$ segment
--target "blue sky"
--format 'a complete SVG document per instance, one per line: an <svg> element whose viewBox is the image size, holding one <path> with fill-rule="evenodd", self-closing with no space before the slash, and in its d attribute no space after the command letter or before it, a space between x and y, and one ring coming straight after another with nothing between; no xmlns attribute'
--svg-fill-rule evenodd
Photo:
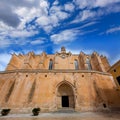
<svg viewBox="0 0 120 120"><path fill-rule="evenodd" d="M108 57L108 59L111 65L115 63L116 61L120 59L120 0L18 0L1 0L0 3L0 58L1 56L0 63L0 70L3 71L11 58L11 54L14 53L18 54L21 53L25 54L29 52L29 51L33 51L37 54L39 54L43 51L45 51L49 54L55 53L55 52L60 50L61 46L65 46L67 50L72 52L74 54L79 54L81 50L87 54L91 54L94 50L95 51Z"/></svg>

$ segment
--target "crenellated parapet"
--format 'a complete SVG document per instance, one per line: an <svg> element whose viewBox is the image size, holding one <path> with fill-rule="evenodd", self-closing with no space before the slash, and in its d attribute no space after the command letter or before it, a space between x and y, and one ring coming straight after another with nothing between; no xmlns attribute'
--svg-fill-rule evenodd
<svg viewBox="0 0 120 120"><path fill-rule="evenodd" d="M103 65L104 65L105 71L108 71L110 69L110 65L106 57L106 56L101 55L100 57Z"/></svg>
<svg viewBox="0 0 120 120"><path fill-rule="evenodd" d="M20 54L18 55L14 54L13 53L10 61L6 68L6 70L13 70L21 68L21 64L22 65L24 61L23 62L24 58L24 55Z"/></svg>
<svg viewBox="0 0 120 120"><path fill-rule="evenodd" d="M85 53L81 52L80 53L79 57L78 55L79 61L80 65L79 63L80 69L85 69Z"/></svg>
<svg viewBox="0 0 120 120"><path fill-rule="evenodd" d="M17 54L19 55L13 54L12 53L12 57L6 69L7 70L25 69L49 69L47 70L56 69L64 69L69 70L67 69L78 70L93 70L97 71L106 72L109 68L110 66L108 61L106 57L101 55L101 57L97 52L93 52L93 53L89 55L84 53L85 52L80 52L80 54L73 54L70 52L66 52L66 49L63 47L62 47L60 52L56 52L55 54L48 54L44 52L41 52L43 53L37 55L33 52L29 52L29 53L24 55L22 54Z"/></svg>
<svg viewBox="0 0 120 120"><path fill-rule="evenodd" d="M105 67L101 59L100 55L96 52L94 52L93 54L92 52L91 59L91 63L93 70L102 71L102 72L106 72Z"/></svg>

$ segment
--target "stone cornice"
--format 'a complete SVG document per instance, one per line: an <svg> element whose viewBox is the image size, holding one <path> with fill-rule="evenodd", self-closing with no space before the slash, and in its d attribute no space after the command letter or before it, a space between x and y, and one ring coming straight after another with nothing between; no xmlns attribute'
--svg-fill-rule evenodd
<svg viewBox="0 0 120 120"><path fill-rule="evenodd" d="M111 75L110 73L97 71L91 70L78 70L70 69L72 70L68 69L70 70L66 69L55 69L51 70L45 69L31 69L33 70L27 69L18 69L14 70L10 70L4 71L0 71L0 74L4 74L15 73L96 73L106 75L112 76Z"/></svg>

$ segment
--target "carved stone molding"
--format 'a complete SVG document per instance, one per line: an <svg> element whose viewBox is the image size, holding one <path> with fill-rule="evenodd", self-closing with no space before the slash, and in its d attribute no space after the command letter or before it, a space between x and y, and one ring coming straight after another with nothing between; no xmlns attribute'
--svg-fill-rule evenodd
<svg viewBox="0 0 120 120"><path fill-rule="evenodd" d="M66 53L66 51L65 47L61 47L61 52L57 52L56 55L57 56L59 56L64 59L65 58L71 56L73 54L70 52Z"/></svg>

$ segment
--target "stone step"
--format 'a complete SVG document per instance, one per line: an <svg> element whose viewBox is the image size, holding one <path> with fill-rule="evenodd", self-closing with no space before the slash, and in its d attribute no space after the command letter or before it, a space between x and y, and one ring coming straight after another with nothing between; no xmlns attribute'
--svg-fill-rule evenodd
<svg viewBox="0 0 120 120"><path fill-rule="evenodd" d="M55 112L58 113L72 113L76 111L72 108L64 107L65 108L60 108Z"/></svg>

